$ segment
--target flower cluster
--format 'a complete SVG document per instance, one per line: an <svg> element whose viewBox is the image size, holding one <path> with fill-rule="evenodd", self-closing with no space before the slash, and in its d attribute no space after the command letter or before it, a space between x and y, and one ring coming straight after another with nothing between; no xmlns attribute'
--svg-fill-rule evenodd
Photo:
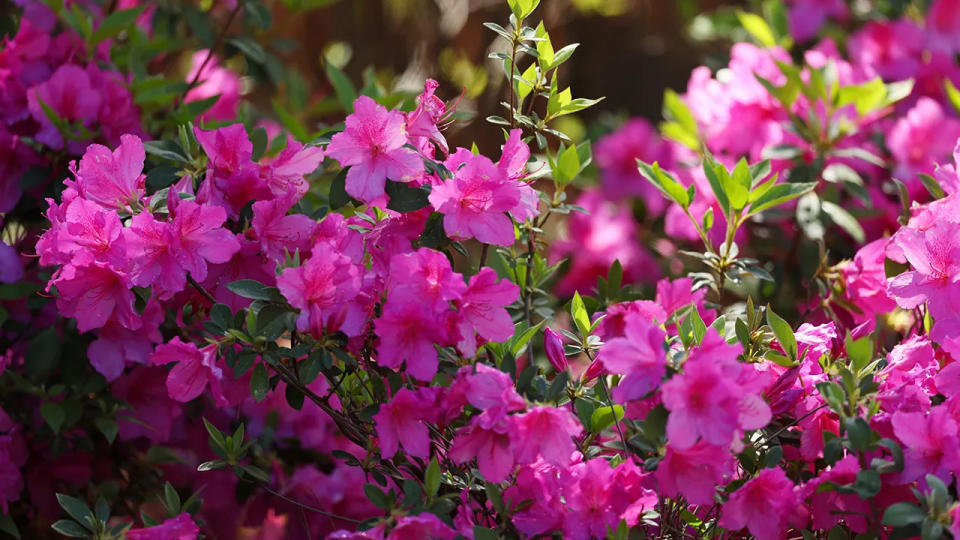
<svg viewBox="0 0 960 540"><path fill-rule="evenodd" d="M957 48L950 0L935 1L924 18L861 21L842 1L790 1L778 30L748 12L738 17L760 45L736 43L723 69L695 68L684 94L667 91L660 130L636 118L595 144L599 186L583 187L592 159L589 143L572 141L553 121L597 103L559 87L557 71L574 48L555 49L544 26L526 27L538 1L510 0L510 27L488 24L511 48L499 54L511 87L501 144L493 153L451 145L443 131L456 118L431 79L418 94L389 93L373 82L359 92L333 64L326 67L345 115L314 134L274 102L284 133L268 120L238 122L241 80L216 59L217 43L189 56L193 64L164 113L152 106L149 92L168 84L163 78L126 82L110 67L117 50L76 18L82 6L55 9L27 1L18 32L0 54L8 166L0 169L17 187L27 167L37 165L56 181L45 194L42 231L27 233L29 214L14 212L5 230L22 244L0 250L0 337L9 342L0 362L0 527L7 531L46 522L66 536L115 539L224 537L365 539L533 537L560 535L570 539L647 537L945 537L960 534L960 234L960 94L953 85ZM122 44L152 30L143 7L90 17ZM227 26L242 9L247 23L265 26L260 2L225 3ZM842 52L831 38L815 41L823 26L852 29ZM251 61L265 52L238 36L229 41ZM143 120L146 111L187 121Z"/></svg>

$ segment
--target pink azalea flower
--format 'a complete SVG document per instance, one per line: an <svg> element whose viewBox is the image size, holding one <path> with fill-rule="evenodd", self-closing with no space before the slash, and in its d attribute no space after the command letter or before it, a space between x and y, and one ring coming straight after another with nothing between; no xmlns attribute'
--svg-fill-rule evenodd
<svg viewBox="0 0 960 540"><path fill-rule="evenodd" d="M104 326L109 320L114 320L126 328L136 331L140 326L140 318L134 309L135 298L127 276L101 263L94 263L89 265L74 267L64 267L59 276L52 282L58 289L57 308L62 316L76 318L78 331L84 332Z"/></svg>
<svg viewBox="0 0 960 540"><path fill-rule="evenodd" d="M702 441L687 449L678 449L668 444L665 455L658 465L655 476L662 493L669 497L683 496L690 502L697 505L708 505L714 502L714 496L717 487L734 473L734 459L726 447L712 445Z"/></svg>
<svg viewBox="0 0 960 540"><path fill-rule="evenodd" d="M888 313L896 307L896 302L887 295L887 280L884 269L885 251L889 242L889 238L881 238L865 245L858 250L852 262L843 266L841 270L847 286L846 291L850 301L865 313L861 316L854 315L857 321L865 320L873 317L877 314Z"/></svg>
<svg viewBox="0 0 960 540"><path fill-rule="evenodd" d="M504 491L504 501L532 501L529 506L511 515L511 522L528 538L562 529L562 518L565 511L561 498L563 488L555 467L543 461L519 468L514 483Z"/></svg>
<svg viewBox="0 0 960 540"><path fill-rule="evenodd" d="M252 144L242 124L234 124L214 130L194 129L195 136L208 158L207 175L197 194L197 201L222 207L227 210L232 217L238 216L243 207L251 201L272 199L272 193L265 180L261 178L258 166L252 162Z"/></svg>
<svg viewBox="0 0 960 540"><path fill-rule="evenodd" d="M498 407L489 409L472 419L467 427L459 431L448 452L448 457L454 461L463 464L476 459L479 470L486 481L496 483L504 481L516 466L511 440L517 432L515 417L506 415L503 408Z"/></svg>
<svg viewBox="0 0 960 540"><path fill-rule="evenodd" d="M559 373L564 371L570 366L564 349L562 336L551 328L548 327L544 329L544 347L545 353L552 367Z"/></svg>
<svg viewBox="0 0 960 540"><path fill-rule="evenodd" d="M957 35L960 30L960 3L956 0L935 0L927 12L926 23L929 44L932 49L952 54L960 50L960 39Z"/></svg>
<svg viewBox="0 0 960 540"><path fill-rule="evenodd" d="M201 121L228 121L236 118L238 105L240 100L240 79L238 75L230 70L221 66L216 56L208 57L211 53L207 50L199 50L192 55L191 68L186 78L187 82L197 80L199 84L190 89L184 97L185 103L203 100L218 96L213 105L197 118Z"/></svg>
<svg viewBox="0 0 960 540"><path fill-rule="evenodd" d="M74 187L82 198L95 202L109 210L121 210L128 209L139 202L145 193L145 177L142 173L145 157L144 147L140 139L133 135L123 135L119 146L113 151L106 147L98 144L89 145L79 163L79 167L76 171L77 181L66 180L66 185Z"/></svg>
<svg viewBox="0 0 960 540"><path fill-rule="evenodd" d="M557 285L556 294L569 297L577 290L588 291L595 287L599 276L605 276L613 262L619 260L623 269L623 283L652 282L660 276L661 272L651 253L638 242L639 229L630 209L626 205L604 200L598 191L585 191L575 203L587 210L589 214L574 212L569 215L565 235L553 244L550 259L552 264L564 258L570 258L570 268Z"/></svg>
<svg viewBox="0 0 960 540"><path fill-rule="evenodd" d="M240 249L240 245L234 234L222 227L226 217L225 209L215 206L200 204L190 200L181 201L174 192L168 200L170 213L173 218L171 222L171 231L172 239L171 248L181 266L197 280L205 280L207 273L208 263L226 263Z"/></svg>
<svg viewBox="0 0 960 540"><path fill-rule="evenodd" d="M466 290L457 304L458 310L463 319L460 328L462 338L457 346L465 356L473 356L476 352L475 332L485 339L492 342L502 342L513 336L514 326L510 316L505 308L519 298L519 287L508 280L498 280L497 272L485 266L478 273L471 277Z"/></svg>
<svg viewBox="0 0 960 540"><path fill-rule="evenodd" d="M615 506L622 501L615 501L612 486L614 473L606 459L592 459L570 467L562 479L565 485L564 496L566 502L563 529L564 537L573 539L606 538L608 529L615 529L620 520L620 513Z"/></svg>
<svg viewBox="0 0 960 540"><path fill-rule="evenodd" d="M856 456L847 455L827 470L823 472L804 486L804 491L809 494L812 525L815 529L829 530L839 523L844 523L855 533L866 533L868 529L867 516L871 515L871 506L870 501L865 500L854 494L842 494L832 489L820 493L818 489L823 483L832 482L842 485L853 484L860 469Z"/></svg>
<svg viewBox="0 0 960 540"><path fill-rule="evenodd" d="M453 382L446 393L446 407L449 416L457 417L464 406L468 403L481 410L499 406L509 412L526 408L526 402L515 390L514 382L507 373L486 364L478 363L471 366L464 366L459 369Z"/></svg>
<svg viewBox="0 0 960 540"><path fill-rule="evenodd" d="M381 406L379 412L373 417L380 445L381 456L386 459L392 458L398 450L398 443L402 445L407 454L427 460L430 456L430 438L427 423L436 423L438 414L435 404L437 389L428 387L413 391L402 387L388 403Z"/></svg>
<svg viewBox="0 0 960 540"><path fill-rule="evenodd" d="M284 262L285 253L292 255L299 250L301 258L309 254L317 224L312 218L302 214L285 215L292 205L292 201L288 195L270 200L254 202L253 207L253 215L252 225L263 252L269 257L279 262Z"/></svg>
<svg viewBox="0 0 960 540"><path fill-rule="evenodd" d="M29 109L34 119L42 127L35 137L40 142L54 149L64 149L65 141L57 128L50 120L42 104L46 105L62 119L70 123L81 123L85 127L93 131L102 101L100 93L96 90L87 71L78 66L67 64L59 67L46 82L33 87L28 93ZM75 141L69 150L83 150Z"/></svg>
<svg viewBox="0 0 960 540"><path fill-rule="evenodd" d="M183 413L183 406L169 397L165 382L167 373L164 368L156 366L134 368L111 384L111 394L130 405L131 410L124 410L117 413L119 440L132 440L140 436L160 444L167 442L170 438L173 422Z"/></svg>
<svg viewBox="0 0 960 540"><path fill-rule="evenodd" d="M921 97L913 107L890 130L887 137L887 143L897 164L893 175L906 181L913 180L918 173L931 174L934 169L934 163L941 161L952 153L957 139L960 135L960 121L946 114L940 103L929 97ZM916 182L911 182L915 194L919 195L923 188Z"/></svg>
<svg viewBox="0 0 960 540"><path fill-rule="evenodd" d="M431 513L426 512L421 514L413 516L404 516L399 519L396 526L387 537L388 540L418 540L426 538L441 540L452 540L460 535L457 532Z"/></svg>
<svg viewBox="0 0 960 540"><path fill-rule="evenodd" d="M654 216L660 215L665 209L667 201L656 188L640 174L637 165L637 158L649 163L658 162L665 170L673 167L673 161L669 146L661 138L655 128L647 119L637 117L628 121L612 133L598 140L594 148L594 160L601 172L602 188L605 196L611 200L620 200L626 197L638 197L642 199L646 208Z"/></svg>
<svg viewBox="0 0 960 540"><path fill-rule="evenodd" d="M584 432L580 422L567 408L544 407L532 407L528 412L515 416L516 431L515 456L519 464L534 462L538 455L545 461L560 466L565 466L570 463L572 454L577 450L571 437L578 437Z"/></svg>
<svg viewBox="0 0 960 540"><path fill-rule="evenodd" d="M459 239L474 238L484 243L510 247L514 241L514 230L513 223L507 213L517 207L521 201L520 184L508 178L504 172L487 157L471 155L464 164L455 170L453 179L434 185L429 197L430 202L444 217L444 229L449 237Z"/></svg>
<svg viewBox="0 0 960 540"><path fill-rule="evenodd" d="M445 103L434 95L439 83L432 79L427 79L424 86L424 90L417 98L417 108L406 114L406 128L408 136L413 144L425 155L433 156L433 144L435 144L446 154L449 150L446 140L440 131L439 123L442 122L447 113Z"/></svg>
<svg viewBox="0 0 960 540"><path fill-rule="evenodd" d="M134 285L145 287L153 286L157 298L164 300L183 290L186 284L186 271L179 261L174 249L171 222L159 222L148 212L144 211L132 217L129 226L123 230L128 253L131 263L131 280Z"/></svg>
<svg viewBox="0 0 960 540"><path fill-rule="evenodd" d="M174 400L185 403L199 397L208 384L213 398L219 407L225 406L229 403L222 389L223 372L217 365L217 345L209 345L200 350L193 342L185 343L178 336L169 342L158 346L151 357L153 365L177 363L167 376L167 394Z"/></svg>
<svg viewBox="0 0 960 540"><path fill-rule="evenodd" d="M98 331L98 339L90 344L87 350L87 355L92 366L109 381L117 379L122 373L127 364L148 364L155 344L163 342L159 329L164 317L163 307L152 297L148 302L141 316L141 327L135 331L127 329L117 322L109 321Z"/></svg>
<svg viewBox="0 0 960 540"><path fill-rule="evenodd" d="M791 35L801 42L815 37L820 29L828 19L843 20L847 15L847 7L844 0L793 0L789 7L788 18Z"/></svg>
<svg viewBox="0 0 960 540"><path fill-rule="evenodd" d="M447 319L453 313L440 314L421 303L419 298L412 297L392 298L386 303L381 316L375 322L375 328L380 341L377 351L377 364L395 370L406 360L408 374L420 381L430 381L436 373L438 366L437 353L434 344L446 344L450 342Z"/></svg>
<svg viewBox="0 0 960 540"><path fill-rule="evenodd" d="M183 513L174 518L167 519L160 524L155 526L144 528L128 530L126 534L129 540L196 540L200 532L199 528L188 513Z"/></svg>
<svg viewBox="0 0 960 540"><path fill-rule="evenodd" d="M326 332L342 331L349 336L358 336L361 332L367 315L358 301L361 285L360 269L344 256L323 248L316 250L301 266L286 268L277 279L277 286L293 307L301 310L296 323L299 330L321 336Z"/></svg>
<svg viewBox="0 0 960 540"><path fill-rule="evenodd" d="M849 56L853 64L872 71L886 80L902 80L913 76L917 73L925 40L923 31L911 19L902 19L894 22L884 21L873 21L866 24L848 40Z"/></svg>
<svg viewBox="0 0 960 540"><path fill-rule="evenodd" d="M901 249L904 257L911 265L913 270L902 273L889 281L888 293L903 308L912 309L927 301L934 316L938 318L940 313L953 312L954 298L958 292L956 283L960 278L960 224L938 221L928 229L922 232L909 227L903 227L893 238L891 242Z"/></svg>
<svg viewBox="0 0 960 540"><path fill-rule="evenodd" d="M415 298L436 310L445 310L451 301L460 299L467 288L462 276L454 272L446 255L436 250L422 248L413 252L394 255L390 261L390 273L387 284L388 298Z"/></svg>
<svg viewBox="0 0 960 540"><path fill-rule="evenodd" d="M364 202L371 202L384 195L385 182L388 178L395 181L403 181L423 171L422 159L415 152L405 147L407 140L406 123L403 113L396 111L389 111L369 97L361 95L354 103L354 112L346 117L346 130L333 136L326 149L326 154L339 162L342 167L350 167L345 180L345 187L348 194Z"/></svg>
<svg viewBox="0 0 960 540"><path fill-rule="evenodd" d="M624 320L624 337L609 339L601 348L598 357L609 373L622 374L626 376L613 391L613 396L616 401L623 403L643 397L658 386L666 373L666 356L664 348L666 333L651 320L636 314L628 314Z"/></svg>
<svg viewBox="0 0 960 540"><path fill-rule="evenodd" d="M758 394L743 386L738 379L745 373L736 359L741 350L740 345L729 346L713 329L709 329L699 349L691 354L683 366L683 373L675 376L661 386L664 406L670 411L666 427L667 437L677 449L688 449L700 438L711 444L725 446L732 443L739 429L760 429L770 421L771 415L769 407Z"/></svg>
<svg viewBox="0 0 960 540"><path fill-rule="evenodd" d="M53 226L58 230L53 233L60 260L75 265L86 265L96 262L119 269L126 268L128 260L126 256L122 234L123 227L117 214L111 211L106 211L97 204L87 200L77 198L65 204L66 210L62 227Z"/></svg>
<svg viewBox="0 0 960 540"><path fill-rule="evenodd" d="M24 270L20 255L14 247L4 243L0 243L0 282L5 283L14 283L21 280L24 274Z"/></svg>
<svg viewBox="0 0 960 540"><path fill-rule="evenodd" d="M892 414L892 424L895 435L904 447L904 469L901 474L902 481L911 482L922 479L926 474L932 474L949 484L954 474L960 473L960 442L957 425L946 407L934 407L927 416L922 413L898 411Z"/></svg>
<svg viewBox="0 0 960 540"><path fill-rule="evenodd" d="M315 146L305 146L296 141L289 140L286 147L279 154L260 165L260 175L266 182L274 196L279 197L291 196L294 201L298 200L304 196L309 189L309 183L304 176L314 172L323 161L323 149Z"/></svg>
<svg viewBox="0 0 960 540"><path fill-rule="evenodd" d="M727 503L722 506L720 525L732 531L738 530L746 527L757 540L780 540L790 526L802 526L807 520L805 508L799 505L797 488L781 468L766 468L734 492Z"/></svg>

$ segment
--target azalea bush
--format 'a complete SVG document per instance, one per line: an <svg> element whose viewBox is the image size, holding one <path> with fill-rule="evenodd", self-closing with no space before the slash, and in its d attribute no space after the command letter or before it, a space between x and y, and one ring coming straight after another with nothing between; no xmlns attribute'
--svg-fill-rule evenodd
<svg viewBox="0 0 960 540"><path fill-rule="evenodd" d="M666 90L659 124L635 117L589 141L569 119L604 106L601 96L579 97L565 82L577 45L551 37L537 0L508 0L484 31L504 94L497 110L463 111L460 94L427 77L413 93L371 70L360 84L327 59L325 92L304 101L302 76L283 59L290 44L269 34L275 5L259 1L70 2L19 0L15 30L0 49L0 211L0 326L0 534L18 538L72 537L97 539L292 538L392 539L423 538L949 538L960 534L960 361L960 84L958 2L771 1L695 16L691 30L734 41L721 65L694 68L685 89ZM502 143L492 148L454 146L450 134L473 111Z"/></svg>

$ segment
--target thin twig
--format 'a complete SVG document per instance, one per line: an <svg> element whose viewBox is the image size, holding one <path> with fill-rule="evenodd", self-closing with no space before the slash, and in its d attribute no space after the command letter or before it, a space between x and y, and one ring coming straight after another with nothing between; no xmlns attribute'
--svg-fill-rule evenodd
<svg viewBox="0 0 960 540"><path fill-rule="evenodd" d="M328 512L323 510L294 500L279 493L265 485L261 485L262 488L269 493L301 508L307 510L329 517L342 520L353 523L358 524L362 523L362 521Z"/></svg>
<svg viewBox="0 0 960 540"><path fill-rule="evenodd" d="M198 82L205 68L217 51L222 45L226 37L227 32L233 21L243 6L243 2L237 2L237 6L231 11L225 23L217 37L213 46L209 49L207 54L194 76L188 84L188 90L193 88ZM181 102L183 97L181 96Z"/></svg>
<svg viewBox="0 0 960 540"><path fill-rule="evenodd" d="M187 278L188 283L198 291L208 300L213 304L217 304L216 299L199 283L188 273Z"/></svg>

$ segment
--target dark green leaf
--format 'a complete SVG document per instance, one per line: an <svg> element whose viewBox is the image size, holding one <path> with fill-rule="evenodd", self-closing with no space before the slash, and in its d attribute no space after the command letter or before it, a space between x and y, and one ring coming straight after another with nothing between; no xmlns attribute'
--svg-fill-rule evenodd
<svg viewBox="0 0 960 540"><path fill-rule="evenodd" d="M250 389L255 401L259 402L263 400L269 391L269 377L266 369L263 363L259 363L254 367L250 382Z"/></svg>
<svg viewBox="0 0 960 540"><path fill-rule="evenodd" d="M58 533L71 538L90 538L90 533L74 521L68 520L59 520L52 524L51 528Z"/></svg>
<svg viewBox="0 0 960 540"><path fill-rule="evenodd" d="M57 493L56 497L60 506L75 520L85 526L89 523L95 518L93 513L84 501L68 495Z"/></svg>
<svg viewBox="0 0 960 540"><path fill-rule="evenodd" d="M266 54L261 45L248 36L242 35L237 35L227 40L227 43L239 50L250 60L258 64L263 64L266 60Z"/></svg>
<svg viewBox="0 0 960 540"><path fill-rule="evenodd" d="M345 73L332 63L325 60L325 72L344 111L348 114L353 113L353 103L357 97L357 93L355 87Z"/></svg>
<svg viewBox="0 0 960 540"><path fill-rule="evenodd" d="M412 212L429 206L428 193L425 189L418 187L412 187L405 183L401 182L388 181L386 183L385 190L390 199L387 207L392 210L403 213Z"/></svg>
<svg viewBox="0 0 960 540"><path fill-rule="evenodd" d="M96 45L105 40L113 37L131 26L146 8L146 4L134 8L116 11L106 17L93 34L90 41L92 45Z"/></svg>

